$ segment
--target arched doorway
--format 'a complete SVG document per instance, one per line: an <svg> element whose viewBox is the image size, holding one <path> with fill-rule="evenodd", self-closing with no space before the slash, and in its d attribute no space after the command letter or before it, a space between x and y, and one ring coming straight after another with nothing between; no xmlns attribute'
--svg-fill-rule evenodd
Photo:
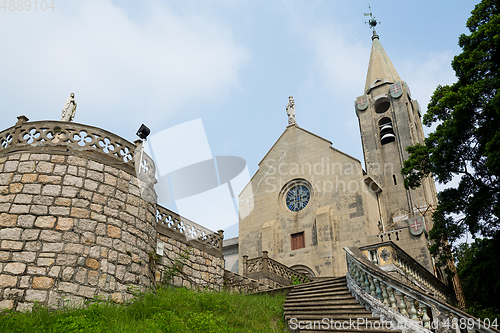
<svg viewBox="0 0 500 333"><path fill-rule="evenodd" d="M299 273L303 274L309 277L315 277L315 275L313 271L308 267L304 265L296 265L289 267Z"/></svg>

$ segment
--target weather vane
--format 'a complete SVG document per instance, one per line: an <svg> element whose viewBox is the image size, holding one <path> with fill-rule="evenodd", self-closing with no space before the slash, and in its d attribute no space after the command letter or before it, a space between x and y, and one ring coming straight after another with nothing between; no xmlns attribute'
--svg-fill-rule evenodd
<svg viewBox="0 0 500 333"><path fill-rule="evenodd" d="M364 16L370 16L370 18L367 23L366 21L365 23L368 24L371 29L375 30L375 26L382 22L378 22L374 16L373 15L371 11L371 6L369 5L370 12L368 13L364 13Z"/></svg>

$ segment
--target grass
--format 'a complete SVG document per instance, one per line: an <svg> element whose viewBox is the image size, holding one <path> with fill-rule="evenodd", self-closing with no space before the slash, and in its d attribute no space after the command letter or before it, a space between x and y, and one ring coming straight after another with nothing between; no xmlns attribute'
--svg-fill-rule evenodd
<svg viewBox="0 0 500 333"><path fill-rule="evenodd" d="M212 333L219 332L229 333L244 332L284 332L283 311L284 295L253 295L231 294L226 292L194 291L185 289L163 288L154 293L142 295L132 302L120 305L104 302L98 302L90 304L85 308L60 311L50 311L45 308L37 308L31 313L19 313L8 311L0 314L0 332L104 332L108 333L115 332L173 332L177 333L188 332Z"/></svg>

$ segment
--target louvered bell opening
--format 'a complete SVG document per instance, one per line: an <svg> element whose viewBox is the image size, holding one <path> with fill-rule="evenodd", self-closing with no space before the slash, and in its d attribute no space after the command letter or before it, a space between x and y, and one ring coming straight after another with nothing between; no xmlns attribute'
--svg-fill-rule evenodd
<svg viewBox="0 0 500 333"><path fill-rule="evenodd" d="M383 117L379 122L380 136L381 140L381 144L384 145L388 143L393 142L395 141L395 137L394 130L393 128L391 119L387 117Z"/></svg>
<svg viewBox="0 0 500 333"><path fill-rule="evenodd" d="M382 134L381 141L382 145L384 145L388 143L396 141L395 140L395 135L392 133L387 133L383 135Z"/></svg>
<svg viewBox="0 0 500 333"><path fill-rule="evenodd" d="M380 127L380 131L381 135L383 135L387 133L394 133L393 128L391 123L383 125Z"/></svg>

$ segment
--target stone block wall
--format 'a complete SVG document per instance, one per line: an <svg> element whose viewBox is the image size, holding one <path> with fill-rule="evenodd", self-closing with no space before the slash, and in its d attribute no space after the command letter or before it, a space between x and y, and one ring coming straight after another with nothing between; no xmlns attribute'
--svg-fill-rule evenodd
<svg viewBox="0 0 500 333"><path fill-rule="evenodd" d="M45 152L42 148L33 147L20 152L14 151L3 152L0 156L0 308L16 309L21 311L30 309L36 301L54 308L62 307L66 302L80 303L99 294L119 302L131 297L127 284L144 290L151 284L153 276L149 268L150 256L156 247L155 205L142 199L138 180L132 167L118 163L107 163L96 154L54 148Z"/></svg>
<svg viewBox="0 0 500 333"><path fill-rule="evenodd" d="M181 286L189 288L206 288L214 290L222 290L224 281L224 258L221 250L214 248L195 239L187 240L185 236L166 227L158 225L157 243L163 244L164 250L157 263L156 272L156 283L167 282L175 286ZM172 268L175 263L175 259L179 258L179 255L188 255L188 260L182 260L186 263L182 268L182 272L173 277L171 281L165 281L166 277L166 270Z"/></svg>

